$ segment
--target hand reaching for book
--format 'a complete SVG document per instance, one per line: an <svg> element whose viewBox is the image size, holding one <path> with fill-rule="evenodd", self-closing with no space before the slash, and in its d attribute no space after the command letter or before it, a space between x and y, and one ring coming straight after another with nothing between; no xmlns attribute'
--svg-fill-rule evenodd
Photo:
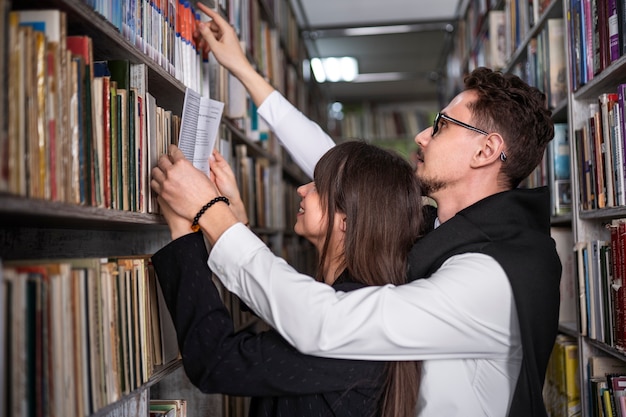
<svg viewBox="0 0 626 417"><path fill-rule="evenodd" d="M200 49L212 52L217 61L242 82L254 102L258 107L274 90L273 86L250 64L234 29L219 13L207 7L201 3L197 3L198 8L213 20L209 22L199 22L194 34Z"/></svg>
<svg viewBox="0 0 626 417"><path fill-rule="evenodd" d="M202 206L208 201L219 195L217 187L206 174L194 167L190 161L186 159L181 150L176 145L169 145L168 153L161 156L158 161L157 166L152 169L151 187L172 209L177 215L191 221Z"/></svg>
<svg viewBox="0 0 626 417"><path fill-rule="evenodd" d="M189 221L201 229L211 244L215 243L224 232L239 221L231 210L229 205L222 202L214 204L220 196L217 186L205 173L194 167L177 146L171 144L168 149L168 153L161 156L152 171L151 187L176 215Z"/></svg>
<svg viewBox="0 0 626 417"><path fill-rule="evenodd" d="M230 200L230 207L233 212L239 221L248 225L248 218L245 206L241 198L234 172L230 165L218 151L214 149L210 162L210 177L218 188L219 192Z"/></svg>
<svg viewBox="0 0 626 417"><path fill-rule="evenodd" d="M247 67L252 70L253 69L246 57L234 28L216 12L212 10L203 4L199 2L197 4L198 8L213 20L209 22L200 22L197 26L197 33L195 34L198 38L200 47L205 50L212 52L219 63L237 76L235 72Z"/></svg>

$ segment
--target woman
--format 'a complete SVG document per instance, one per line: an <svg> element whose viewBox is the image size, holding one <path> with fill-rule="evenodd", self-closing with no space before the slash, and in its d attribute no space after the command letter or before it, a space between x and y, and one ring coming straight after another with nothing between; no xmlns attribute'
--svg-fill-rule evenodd
<svg viewBox="0 0 626 417"><path fill-rule="evenodd" d="M251 397L250 416L382 416L389 417L414 416L419 380L419 364L415 362L377 362L320 358L301 354L273 330L257 334L233 331L232 320L211 280L207 264L208 256L201 233L189 233L189 221L176 216L166 205L163 210L175 240L155 254L152 259L177 331L178 342L187 376L201 391ZM396 154L362 142L350 141L333 147L320 159L315 169L313 182L297 188L302 200L294 229L296 233L311 241L319 253L317 279L330 285L338 291L348 291L368 285L400 284L405 281L389 282L386 277L406 277L407 254L419 233L421 224L421 195L411 165ZM211 165L212 175L221 192L231 200L233 212L245 223L245 213L228 164L216 153Z"/></svg>

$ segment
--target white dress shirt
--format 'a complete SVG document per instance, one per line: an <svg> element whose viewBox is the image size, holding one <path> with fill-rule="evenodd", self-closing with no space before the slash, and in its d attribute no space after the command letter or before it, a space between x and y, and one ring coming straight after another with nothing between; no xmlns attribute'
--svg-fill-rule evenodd
<svg viewBox="0 0 626 417"><path fill-rule="evenodd" d="M511 287L504 271L494 259L484 254L471 253L452 256L429 278L398 286L369 287L348 293L336 292L329 286L297 272L282 259L274 255L261 240L241 224L236 224L225 232L212 248L209 258L209 266L229 290L237 295L290 342L304 353L330 357L375 360L424 360L418 404L418 416L451 417L506 416L520 369L522 356L521 339ZM335 143L322 131L275 91L258 109L299 164L311 175L315 164L321 155Z"/></svg>

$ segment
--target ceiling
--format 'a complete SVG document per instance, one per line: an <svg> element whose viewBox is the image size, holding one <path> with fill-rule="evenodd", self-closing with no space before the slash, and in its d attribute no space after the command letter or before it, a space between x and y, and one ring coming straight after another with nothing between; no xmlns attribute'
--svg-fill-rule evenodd
<svg viewBox="0 0 626 417"><path fill-rule="evenodd" d="M355 82L323 83L329 98L340 102L385 101L438 102L437 82L444 66L448 42L460 0L291 0L307 43L308 50L312 57L353 56L358 62L360 75ZM377 34L366 34L351 36L350 32L381 32ZM360 27L359 31L349 30Z"/></svg>

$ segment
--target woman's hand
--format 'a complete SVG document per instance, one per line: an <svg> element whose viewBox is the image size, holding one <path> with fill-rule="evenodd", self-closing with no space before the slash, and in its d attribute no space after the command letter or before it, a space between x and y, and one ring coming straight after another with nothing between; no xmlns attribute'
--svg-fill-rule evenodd
<svg viewBox="0 0 626 417"><path fill-rule="evenodd" d="M199 40L200 48L213 53L218 62L236 76L244 69L254 71L244 53L234 28L216 12L198 1L197 7L212 19L210 22L200 22L197 26L195 35Z"/></svg>
<svg viewBox="0 0 626 417"><path fill-rule="evenodd" d="M198 2L198 8L212 19L210 22L200 22L197 26L194 36L197 40L199 47L208 52L212 52L217 61L233 75L240 80L248 92L252 100L257 106L261 106L265 99L274 91L274 87L251 65L247 58L233 27L216 12Z"/></svg>
<svg viewBox="0 0 626 417"><path fill-rule="evenodd" d="M157 166L152 169L151 187L165 203L169 205L175 214L191 222L195 215L206 203L219 195L217 187L205 173L197 169L185 157L178 147L174 145L169 145L168 154L163 155L159 158Z"/></svg>
<svg viewBox="0 0 626 417"><path fill-rule="evenodd" d="M234 173L230 165L218 151L214 149L210 162L210 176L211 178L218 188L220 193L225 196L230 200L230 207L233 212L239 221L245 224L248 224L248 219L246 209L241 198Z"/></svg>

